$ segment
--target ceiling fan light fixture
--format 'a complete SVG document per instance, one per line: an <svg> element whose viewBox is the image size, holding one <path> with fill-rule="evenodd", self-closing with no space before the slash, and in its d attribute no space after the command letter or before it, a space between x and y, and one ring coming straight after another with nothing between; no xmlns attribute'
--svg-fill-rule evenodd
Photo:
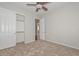
<svg viewBox="0 0 79 59"><path fill-rule="evenodd" d="M42 6L43 5L38 4L37 6L36 4L36 8L40 8L41 10Z"/></svg>
<svg viewBox="0 0 79 59"><path fill-rule="evenodd" d="M29 6L35 6L36 10L36 12L41 11L41 10L48 11L48 10L47 6L48 2L36 2L36 4L26 4Z"/></svg>

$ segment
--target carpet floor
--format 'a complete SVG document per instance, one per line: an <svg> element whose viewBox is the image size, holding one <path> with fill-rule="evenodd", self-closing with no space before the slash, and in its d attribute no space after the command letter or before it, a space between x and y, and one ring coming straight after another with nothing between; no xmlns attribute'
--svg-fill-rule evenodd
<svg viewBox="0 0 79 59"><path fill-rule="evenodd" d="M47 41L41 40L37 40L39 41L35 41L27 44L22 43L18 43L15 47L8 48L6 49L0 50L0 56L79 56L79 50L68 47L54 43Z"/></svg>

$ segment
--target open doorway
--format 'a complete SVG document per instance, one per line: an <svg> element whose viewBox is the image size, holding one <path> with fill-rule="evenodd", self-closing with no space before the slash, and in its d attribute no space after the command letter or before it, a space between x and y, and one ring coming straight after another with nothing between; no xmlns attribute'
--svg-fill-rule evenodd
<svg viewBox="0 0 79 59"><path fill-rule="evenodd" d="M40 19L36 18L35 19L35 40L39 40L40 38Z"/></svg>
<svg viewBox="0 0 79 59"><path fill-rule="evenodd" d="M45 40L45 19L43 18L37 18L39 17L35 18L35 40L40 40L38 39Z"/></svg>
<svg viewBox="0 0 79 59"><path fill-rule="evenodd" d="M16 43L22 43L23 42L24 44L24 22L25 18L24 15L16 14Z"/></svg>

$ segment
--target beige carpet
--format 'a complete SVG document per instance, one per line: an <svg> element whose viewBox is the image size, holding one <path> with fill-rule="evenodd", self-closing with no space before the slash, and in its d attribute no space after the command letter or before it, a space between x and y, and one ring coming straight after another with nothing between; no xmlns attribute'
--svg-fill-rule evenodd
<svg viewBox="0 0 79 59"><path fill-rule="evenodd" d="M17 44L16 47L6 49L2 50L0 50L0 56L79 56L79 50L74 49L67 47L54 43L52 43L47 41L41 40L40 40L26 44L22 43Z"/></svg>

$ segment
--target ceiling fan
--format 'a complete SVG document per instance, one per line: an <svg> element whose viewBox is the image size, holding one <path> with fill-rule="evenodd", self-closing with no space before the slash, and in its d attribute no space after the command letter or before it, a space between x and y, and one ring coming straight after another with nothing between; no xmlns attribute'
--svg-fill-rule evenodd
<svg viewBox="0 0 79 59"><path fill-rule="evenodd" d="M48 11L48 8L45 6L50 2L36 2L36 4L27 4L27 6L35 6L36 8L36 12L37 12L42 9L45 11Z"/></svg>

